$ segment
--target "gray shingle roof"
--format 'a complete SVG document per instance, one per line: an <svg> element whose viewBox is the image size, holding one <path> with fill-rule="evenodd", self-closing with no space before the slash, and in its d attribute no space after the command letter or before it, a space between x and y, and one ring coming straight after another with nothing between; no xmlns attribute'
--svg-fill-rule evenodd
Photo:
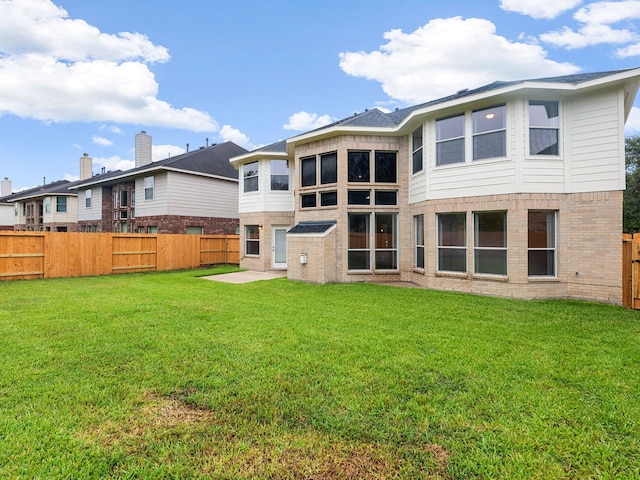
<svg viewBox="0 0 640 480"><path fill-rule="evenodd" d="M328 231L332 226L336 225L336 221L332 220L326 221L306 221L300 222L292 228L286 233L291 234L315 234L324 233Z"/></svg>

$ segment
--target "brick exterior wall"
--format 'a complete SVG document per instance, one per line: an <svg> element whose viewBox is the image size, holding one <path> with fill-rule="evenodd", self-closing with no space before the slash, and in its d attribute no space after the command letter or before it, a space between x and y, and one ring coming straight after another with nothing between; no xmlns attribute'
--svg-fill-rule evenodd
<svg viewBox="0 0 640 480"><path fill-rule="evenodd" d="M157 227L157 233L173 233L182 234L186 233L187 227L202 227L203 234L235 234L239 223L239 219L227 218L220 218L189 216L165 215L160 216L153 216L139 217L135 219L136 229L144 228L146 232L149 227Z"/></svg>
<svg viewBox="0 0 640 480"><path fill-rule="evenodd" d="M274 227L291 227L295 225L293 212L258 212L260 213L240 214L240 266L249 270L262 271L267 271L272 269L272 239ZM245 236L244 227L247 225L255 225L262 226L260 232L260 255L256 256L252 255L246 255L245 248Z"/></svg>

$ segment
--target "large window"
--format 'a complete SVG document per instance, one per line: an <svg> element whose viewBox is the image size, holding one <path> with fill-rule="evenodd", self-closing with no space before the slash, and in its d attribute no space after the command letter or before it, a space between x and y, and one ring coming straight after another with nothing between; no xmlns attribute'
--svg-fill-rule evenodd
<svg viewBox="0 0 640 480"><path fill-rule="evenodd" d="M271 160L270 164L271 172L271 190L289 190L289 166L287 160Z"/></svg>
<svg viewBox="0 0 640 480"><path fill-rule="evenodd" d="M444 165L465 162L465 114L442 119L436 121L436 165Z"/></svg>
<svg viewBox="0 0 640 480"><path fill-rule="evenodd" d="M505 117L506 107L503 105L472 112L473 136L473 160L479 160L506 156L506 121Z"/></svg>
<svg viewBox="0 0 640 480"><path fill-rule="evenodd" d="M259 166L257 161L243 165L244 192L258 191L259 182L258 181L258 172Z"/></svg>
<svg viewBox="0 0 640 480"><path fill-rule="evenodd" d="M245 254L257 256L260 252L259 245L259 225L245 225Z"/></svg>
<svg viewBox="0 0 640 480"><path fill-rule="evenodd" d="M532 210L528 212L528 274L530 277L539 276L557 276L557 236L556 231L557 215L557 211L536 211Z"/></svg>
<svg viewBox="0 0 640 480"><path fill-rule="evenodd" d="M474 216L474 272L478 274L507 275L507 233L506 224L507 216L506 212L477 212Z"/></svg>
<svg viewBox="0 0 640 480"><path fill-rule="evenodd" d="M349 151L348 154L348 182L370 182L370 152Z"/></svg>
<svg viewBox="0 0 640 480"><path fill-rule="evenodd" d="M466 273L466 213L447 213L438 215L438 270L445 272L455 272Z"/></svg>
<svg viewBox="0 0 640 480"><path fill-rule="evenodd" d="M92 198L92 191L91 189L87 189L86 191L85 189L85 207L87 208L91 208Z"/></svg>
<svg viewBox="0 0 640 480"><path fill-rule="evenodd" d="M348 205L371 205L371 190L348 190Z"/></svg>
<svg viewBox="0 0 640 480"><path fill-rule="evenodd" d="M45 197L44 202L44 209L45 213L50 213L51 211L51 197Z"/></svg>
<svg viewBox="0 0 640 480"><path fill-rule="evenodd" d="M415 250L414 267L424 269L425 262L424 259L425 246L424 239L424 215L415 215L414 218L414 234Z"/></svg>
<svg viewBox="0 0 640 480"><path fill-rule="evenodd" d="M56 196L56 212L62 213L66 213L67 211L67 197L62 196L58 196L57 198Z"/></svg>
<svg viewBox="0 0 640 480"><path fill-rule="evenodd" d="M393 213L375 213L375 270L397 270L398 266L397 257L397 214Z"/></svg>
<svg viewBox="0 0 640 480"><path fill-rule="evenodd" d="M316 207L316 192L312 193L301 194L300 199L301 204L301 208L309 208Z"/></svg>
<svg viewBox="0 0 640 480"><path fill-rule="evenodd" d="M349 229L348 260L348 270L370 270L370 214L366 213L351 213L348 215Z"/></svg>
<svg viewBox="0 0 640 480"><path fill-rule="evenodd" d="M375 182L380 183L397 183L397 171L396 152L375 152Z"/></svg>
<svg viewBox="0 0 640 480"><path fill-rule="evenodd" d="M418 172L423 170L423 129L422 125L412 133L412 173L414 174Z"/></svg>
<svg viewBox="0 0 640 480"><path fill-rule="evenodd" d="M337 192L335 191L332 191L328 192L321 192L320 195L320 206L336 206L337 204Z"/></svg>
<svg viewBox="0 0 640 480"><path fill-rule="evenodd" d="M322 154L320 157L320 183L323 184L337 183L337 152Z"/></svg>
<svg viewBox="0 0 640 480"><path fill-rule="evenodd" d="M121 190L120 193L120 207L125 208L128 206L128 191L126 190Z"/></svg>
<svg viewBox="0 0 640 480"><path fill-rule="evenodd" d="M316 185L316 157L301 158L301 186L303 187Z"/></svg>
<svg viewBox="0 0 640 480"><path fill-rule="evenodd" d="M529 102L529 151L531 155L559 155L559 102L555 101L537 101L533 100Z"/></svg>
<svg viewBox="0 0 640 480"><path fill-rule="evenodd" d="M151 176L149 177L145 177L144 180L144 196L145 200L153 200L154 198L154 178L155 177Z"/></svg>

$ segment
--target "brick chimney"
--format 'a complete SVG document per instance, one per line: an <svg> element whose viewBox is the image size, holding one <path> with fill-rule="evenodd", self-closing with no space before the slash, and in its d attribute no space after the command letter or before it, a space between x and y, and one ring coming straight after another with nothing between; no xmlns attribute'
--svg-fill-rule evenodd
<svg viewBox="0 0 640 480"><path fill-rule="evenodd" d="M142 131L135 136L135 167L138 167L150 164L152 161L152 137L146 134L146 131Z"/></svg>
<svg viewBox="0 0 640 480"><path fill-rule="evenodd" d="M4 178L1 183L0 192L0 197L4 197L12 194L12 182L7 178L9 177L4 177Z"/></svg>
<svg viewBox="0 0 640 480"><path fill-rule="evenodd" d="M90 179L93 175L92 168L92 159L88 153L84 153L80 160L80 180Z"/></svg>

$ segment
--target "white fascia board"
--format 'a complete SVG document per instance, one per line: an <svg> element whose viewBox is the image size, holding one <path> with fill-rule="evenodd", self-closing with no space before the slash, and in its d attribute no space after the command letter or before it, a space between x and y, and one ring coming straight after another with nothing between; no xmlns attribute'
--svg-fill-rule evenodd
<svg viewBox="0 0 640 480"><path fill-rule="evenodd" d="M239 181L238 179L227 177L211 174L206 173L180 169L168 167L164 167L158 170L163 170L173 172L197 176L209 178L238 183Z"/></svg>
<svg viewBox="0 0 640 480"><path fill-rule="evenodd" d="M261 159L289 159L289 152L280 152L258 151L254 151L256 152L251 152L238 156L230 158L229 160L233 167L237 169L244 164L249 163L253 161L257 161Z"/></svg>

